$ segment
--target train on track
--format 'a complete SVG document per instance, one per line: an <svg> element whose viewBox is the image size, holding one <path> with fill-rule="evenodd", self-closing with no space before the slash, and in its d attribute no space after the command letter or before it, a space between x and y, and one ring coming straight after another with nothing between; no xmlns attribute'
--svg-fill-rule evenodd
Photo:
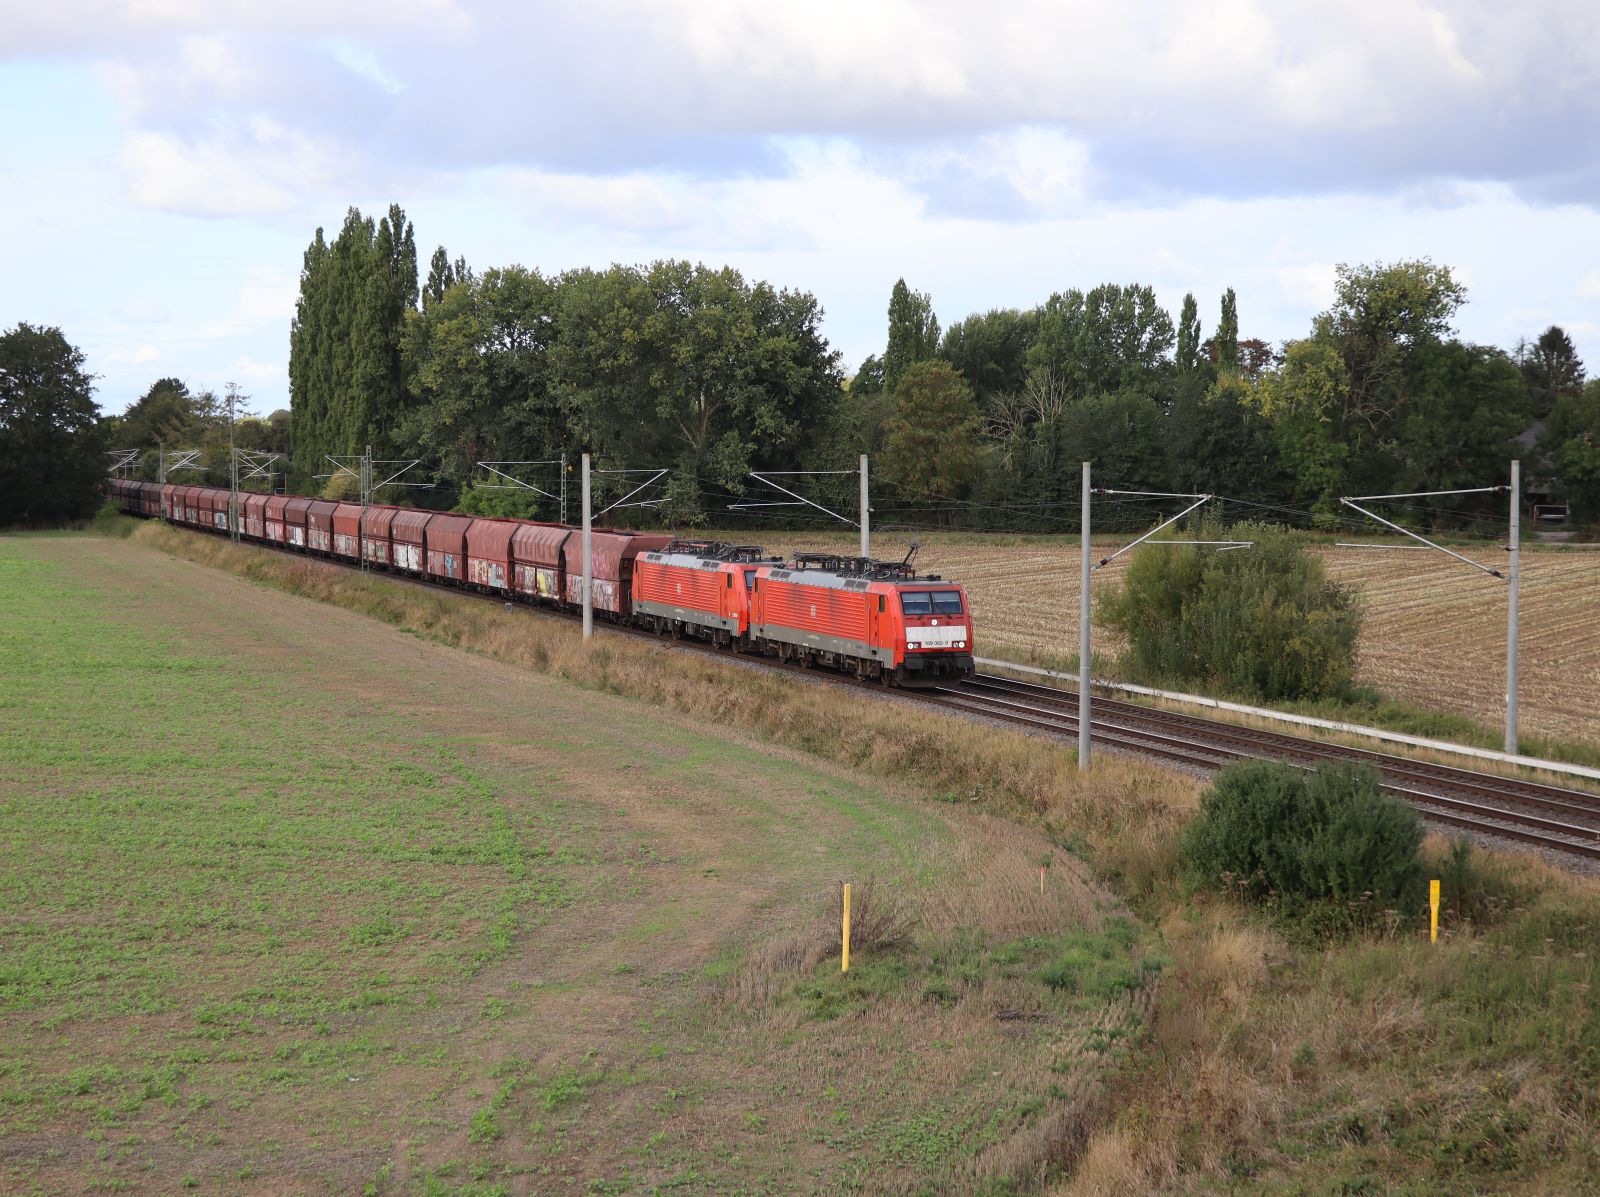
<svg viewBox="0 0 1600 1197"><path fill-rule="evenodd" d="M910 564L814 553L797 554L793 561L767 556L761 548L610 529L591 530L591 596L596 617L666 635L698 638L719 647L839 671L892 686L920 686L968 678L974 673L973 628L965 588L934 575L919 575ZM582 529L560 524L247 492L235 496L225 488L115 479L110 496L126 513L147 517L323 558L570 612L582 609Z"/></svg>

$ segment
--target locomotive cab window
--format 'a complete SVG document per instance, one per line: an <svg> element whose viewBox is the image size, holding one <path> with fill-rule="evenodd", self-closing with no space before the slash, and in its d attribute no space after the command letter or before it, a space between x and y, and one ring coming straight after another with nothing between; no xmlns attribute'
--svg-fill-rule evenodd
<svg viewBox="0 0 1600 1197"><path fill-rule="evenodd" d="M962 614L963 610L961 592L954 590L901 592L901 600L903 613L908 616L946 615Z"/></svg>

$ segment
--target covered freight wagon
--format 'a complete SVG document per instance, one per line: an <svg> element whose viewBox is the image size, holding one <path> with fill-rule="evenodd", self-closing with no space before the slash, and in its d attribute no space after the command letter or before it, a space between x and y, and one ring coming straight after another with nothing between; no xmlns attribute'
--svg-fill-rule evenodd
<svg viewBox="0 0 1600 1197"><path fill-rule="evenodd" d="M181 520L181 507L177 498L178 485L170 483L161 484L161 506L160 513L162 517L170 521Z"/></svg>
<svg viewBox="0 0 1600 1197"><path fill-rule="evenodd" d="M425 552L426 528L434 513L406 508L395 508L390 527L391 563L395 568L421 574L425 567Z"/></svg>
<svg viewBox="0 0 1600 1197"><path fill-rule="evenodd" d="M312 500L304 497L290 497L284 506L283 519L286 544L303 549L307 547L307 514Z"/></svg>
<svg viewBox="0 0 1600 1197"><path fill-rule="evenodd" d="M265 528L265 536L268 541L278 543L286 543L285 509L290 500L288 496L274 495L268 497L264 512Z"/></svg>
<svg viewBox="0 0 1600 1197"><path fill-rule="evenodd" d="M467 566L467 581L474 586L497 591L510 591L512 578L511 549L512 539L524 523L515 519L477 518L472 520L466 536Z"/></svg>
<svg viewBox="0 0 1600 1197"><path fill-rule="evenodd" d="M332 529L332 551L334 555L358 560L361 556L361 526L363 509L358 503L340 502L335 507L331 517Z"/></svg>
<svg viewBox="0 0 1600 1197"><path fill-rule="evenodd" d="M312 500L308 505L306 513L306 542L308 550L325 554L331 554L333 549L332 539L333 535L332 518L338 503L327 500Z"/></svg>
<svg viewBox="0 0 1600 1197"><path fill-rule="evenodd" d="M460 582L464 580L466 568L466 534L473 521L472 517L445 513L435 513L426 525L426 572L429 577Z"/></svg>
<svg viewBox="0 0 1600 1197"><path fill-rule="evenodd" d="M563 525L523 521L513 534L511 543L512 585L516 593L559 604L566 589L566 547L582 535Z"/></svg>
<svg viewBox="0 0 1600 1197"><path fill-rule="evenodd" d="M663 548L675 539L669 535L595 531L591 533L592 541L591 557L592 601L594 609L624 616L631 613L631 584L635 558L641 553ZM582 606L582 531L574 531L566 547L567 561L566 598L569 605Z"/></svg>
<svg viewBox="0 0 1600 1197"><path fill-rule="evenodd" d="M245 493L240 495L242 528L244 536L260 539L265 539L265 524L267 504L271 496L260 493Z"/></svg>
<svg viewBox="0 0 1600 1197"><path fill-rule="evenodd" d="M373 506L366 509L361 518L361 548L364 560L372 564L387 568L393 562L392 539L392 523L400 509L392 506Z"/></svg>
<svg viewBox="0 0 1600 1197"><path fill-rule="evenodd" d="M231 531L230 518L231 514L232 494L230 490L215 488L208 488L203 497L205 508L203 522L212 529L226 534Z"/></svg>

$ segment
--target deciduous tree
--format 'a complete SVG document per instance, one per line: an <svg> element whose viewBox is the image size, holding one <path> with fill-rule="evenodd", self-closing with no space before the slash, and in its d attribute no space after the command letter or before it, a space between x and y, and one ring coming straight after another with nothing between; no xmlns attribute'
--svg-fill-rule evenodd
<svg viewBox="0 0 1600 1197"><path fill-rule="evenodd" d="M1028 357L1030 367L1047 369L1071 398L1135 387L1153 395L1160 391L1175 337L1171 318L1159 305L1150 286L1105 284L1085 294L1075 290L1051 295L1039 316L1038 333Z"/></svg>
<svg viewBox="0 0 1600 1197"><path fill-rule="evenodd" d="M1530 395L1532 416L1538 420L1547 417L1562 397L1579 395L1583 389L1585 370L1569 336L1558 326L1551 325L1534 343L1521 342L1517 349L1516 359L1525 380Z"/></svg>
<svg viewBox="0 0 1600 1197"><path fill-rule="evenodd" d="M999 393L1020 391L1027 375L1027 355L1037 329L1037 312L1012 309L994 309L981 314L975 314L953 324L944 332L938 355L953 365L969 381L981 405Z"/></svg>
<svg viewBox="0 0 1600 1197"><path fill-rule="evenodd" d="M59 328L20 324L0 335L0 526L53 524L92 516L102 500L101 487L107 475L106 447L90 375L85 371L83 354L69 343Z"/></svg>
<svg viewBox="0 0 1600 1197"><path fill-rule="evenodd" d="M923 361L909 366L894 392L894 412L885 423L879 475L911 498L963 499L978 474L981 460L981 416L970 385L945 361Z"/></svg>

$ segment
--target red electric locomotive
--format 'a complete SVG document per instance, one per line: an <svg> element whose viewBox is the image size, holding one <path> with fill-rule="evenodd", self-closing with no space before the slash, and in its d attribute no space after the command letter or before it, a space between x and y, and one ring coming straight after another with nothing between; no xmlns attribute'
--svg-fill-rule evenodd
<svg viewBox="0 0 1600 1197"><path fill-rule="evenodd" d="M918 685L971 676L974 671L971 624L964 589L935 575L918 576L908 561L896 563L826 554L798 553L794 565L764 566L756 572L752 591L750 636L753 643L782 658L843 669L893 685Z"/></svg>
<svg viewBox="0 0 1600 1197"><path fill-rule="evenodd" d="M762 566L778 563L779 559L766 557L760 547L730 545L717 542L675 540L658 550L638 555L633 572L633 609L635 622L652 630L691 635L721 646L748 644L750 590L756 570Z"/></svg>

